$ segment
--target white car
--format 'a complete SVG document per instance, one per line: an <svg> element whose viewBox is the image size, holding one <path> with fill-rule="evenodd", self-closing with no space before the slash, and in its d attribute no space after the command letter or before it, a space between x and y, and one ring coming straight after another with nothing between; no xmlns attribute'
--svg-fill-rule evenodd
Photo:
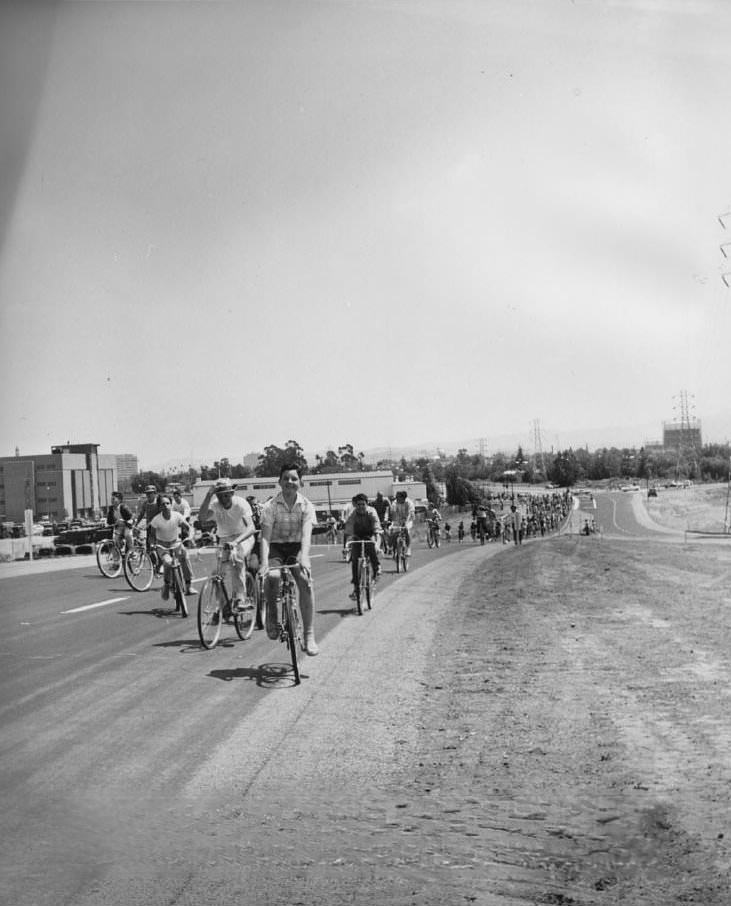
<svg viewBox="0 0 731 906"><path fill-rule="evenodd" d="M625 485L621 487L622 492L640 491L641 489L639 485L633 484Z"/></svg>

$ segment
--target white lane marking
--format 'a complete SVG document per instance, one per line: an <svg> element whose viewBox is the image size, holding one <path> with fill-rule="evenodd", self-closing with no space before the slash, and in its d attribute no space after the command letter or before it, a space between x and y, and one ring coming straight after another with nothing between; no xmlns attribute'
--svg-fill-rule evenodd
<svg viewBox="0 0 731 906"><path fill-rule="evenodd" d="M82 606L64 611L60 614L70 614L88 610L107 605L117 603L128 600L129 596L110 599L104 601Z"/></svg>

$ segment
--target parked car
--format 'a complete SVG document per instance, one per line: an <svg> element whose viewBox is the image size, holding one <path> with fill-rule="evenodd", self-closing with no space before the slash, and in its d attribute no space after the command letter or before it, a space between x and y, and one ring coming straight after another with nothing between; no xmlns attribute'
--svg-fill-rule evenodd
<svg viewBox="0 0 731 906"><path fill-rule="evenodd" d="M640 491L641 489L639 485L635 484L622 485L620 489L624 492Z"/></svg>

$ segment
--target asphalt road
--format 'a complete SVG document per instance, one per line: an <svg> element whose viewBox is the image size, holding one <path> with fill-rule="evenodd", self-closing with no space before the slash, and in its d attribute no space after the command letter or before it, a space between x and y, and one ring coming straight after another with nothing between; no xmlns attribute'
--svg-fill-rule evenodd
<svg viewBox="0 0 731 906"><path fill-rule="evenodd" d="M321 825L323 798L337 788L325 820L369 808L358 801L362 790L377 791L398 766L418 730L412 715L434 664L447 601L452 602L460 579L503 550L503 545L449 544L433 552L417 541L409 574L397 576L388 560L373 611L357 618L348 599L349 573L336 548L317 547L313 563L320 656L303 660L303 684L294 688L285 647L258 632L242 643L229 628L216 649L207 652L198 644L193 597L188 621L174 615L155 592L133 593L122 580L103 579L92 564L58 569L39 563L35 573L13 576L0 569L1 685L0 787L4 806L0 814L0 901L22 906L149 906L153 904L308 902L293 895L305 881L294 855L298 833ZM633 495L618 493L583 502L566 529L573 533L593 515L605 535L638 539L654 533L650 521L639 518ZM295 868L266 863L267 834L280 855L291 851ZM368 840L377 840L391 804L380 803ZM246 861L254 833L258 839L259 865ZM194 562L195 575L204 576L212 560ZM318 865L338 864L336 851ZM318 900L328 884L319 874ZM328 902L342 902L333 889Z"/></svg>
<svg viewBox="0 0 731 906"><path fill-rule="evenodd" d="M412 583L421 566L460 553L456 542L432 552L416 541L408 575L396 576L392 561L386 561L373 612L357 618L348 598L350 567L342 563L338 548L315 547L313 561L320 656L302 660L303 685L294 688L286 648L259 631L243 643L228 626L215 650L206 652L199 644L195 616L196 597L189 598L191 617L185 620L174 614L154 590L142 594L131 591L122 578L111 580L101 576L89 557L83 566L38 563L29 574L12 576L13 568L0 569L0 676L0 790L3 802L0 818L2 869L0 901L24 906L95 901L93 890L112 864L124 864L132 874L141 848L165 863L169 843L183 861L184 816L170 820L171 809L180 801L189 778L205 769L214 752L230 748L233 731L251 721L260 727L263 714L284 722L307 707L313 679L327 662L332 635L346 622L356 644L378 614L378 604L394 583ZM214 560L210 553L193 562L198 588ZM225 758L234 767L242 754L233 747Z"/></svg>

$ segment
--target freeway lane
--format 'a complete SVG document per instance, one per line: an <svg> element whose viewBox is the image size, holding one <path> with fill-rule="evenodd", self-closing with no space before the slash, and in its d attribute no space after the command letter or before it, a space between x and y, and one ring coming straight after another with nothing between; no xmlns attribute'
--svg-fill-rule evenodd
<svg viewBox="0 0 731 906"><path fill-rule="evenodd" d="M186 621L169 613L155 593L132 593L122 580L107 580L93 566L0 579L0 727L0 786L4 803L0 825L3 872L0 900L24 906L74 902L76 893L103 877L109 865L124 860L124 853L143 836L153 851L166 839L166 822L191 775L204 775L212 753L224 751L234 765L242 753L229 745L232 737L262 703L278 711L307 708L307 682L326 658L303 659L303 686L292 688L285 648L259 632L242 643L231 630L214 652L204 651L199 644L194 616ZM348 596L349 567L340 561L338 549L322 547L313 563L320 649L327 650L329 633L345 620L357 621L356 632L368 633L367 620L378 619L378 597L372 614L355 618ZM390 561L386 561L381 590L412 579L422 565L459 553L457 543L433 552L416 543L409 577L397 577ZM193 570L202 575L208 563L202 559Z"/></svg>
<svg viewBox="0 0 731 906"><path fill-rule="evenodd" d="M597 511L596 521L601 527L603 533L609 537L642 538L660 540L682 540L682 533L675 532L653 522L645 507L645 499L642 492L618 492L601 492L595 495Z"/></svg>

